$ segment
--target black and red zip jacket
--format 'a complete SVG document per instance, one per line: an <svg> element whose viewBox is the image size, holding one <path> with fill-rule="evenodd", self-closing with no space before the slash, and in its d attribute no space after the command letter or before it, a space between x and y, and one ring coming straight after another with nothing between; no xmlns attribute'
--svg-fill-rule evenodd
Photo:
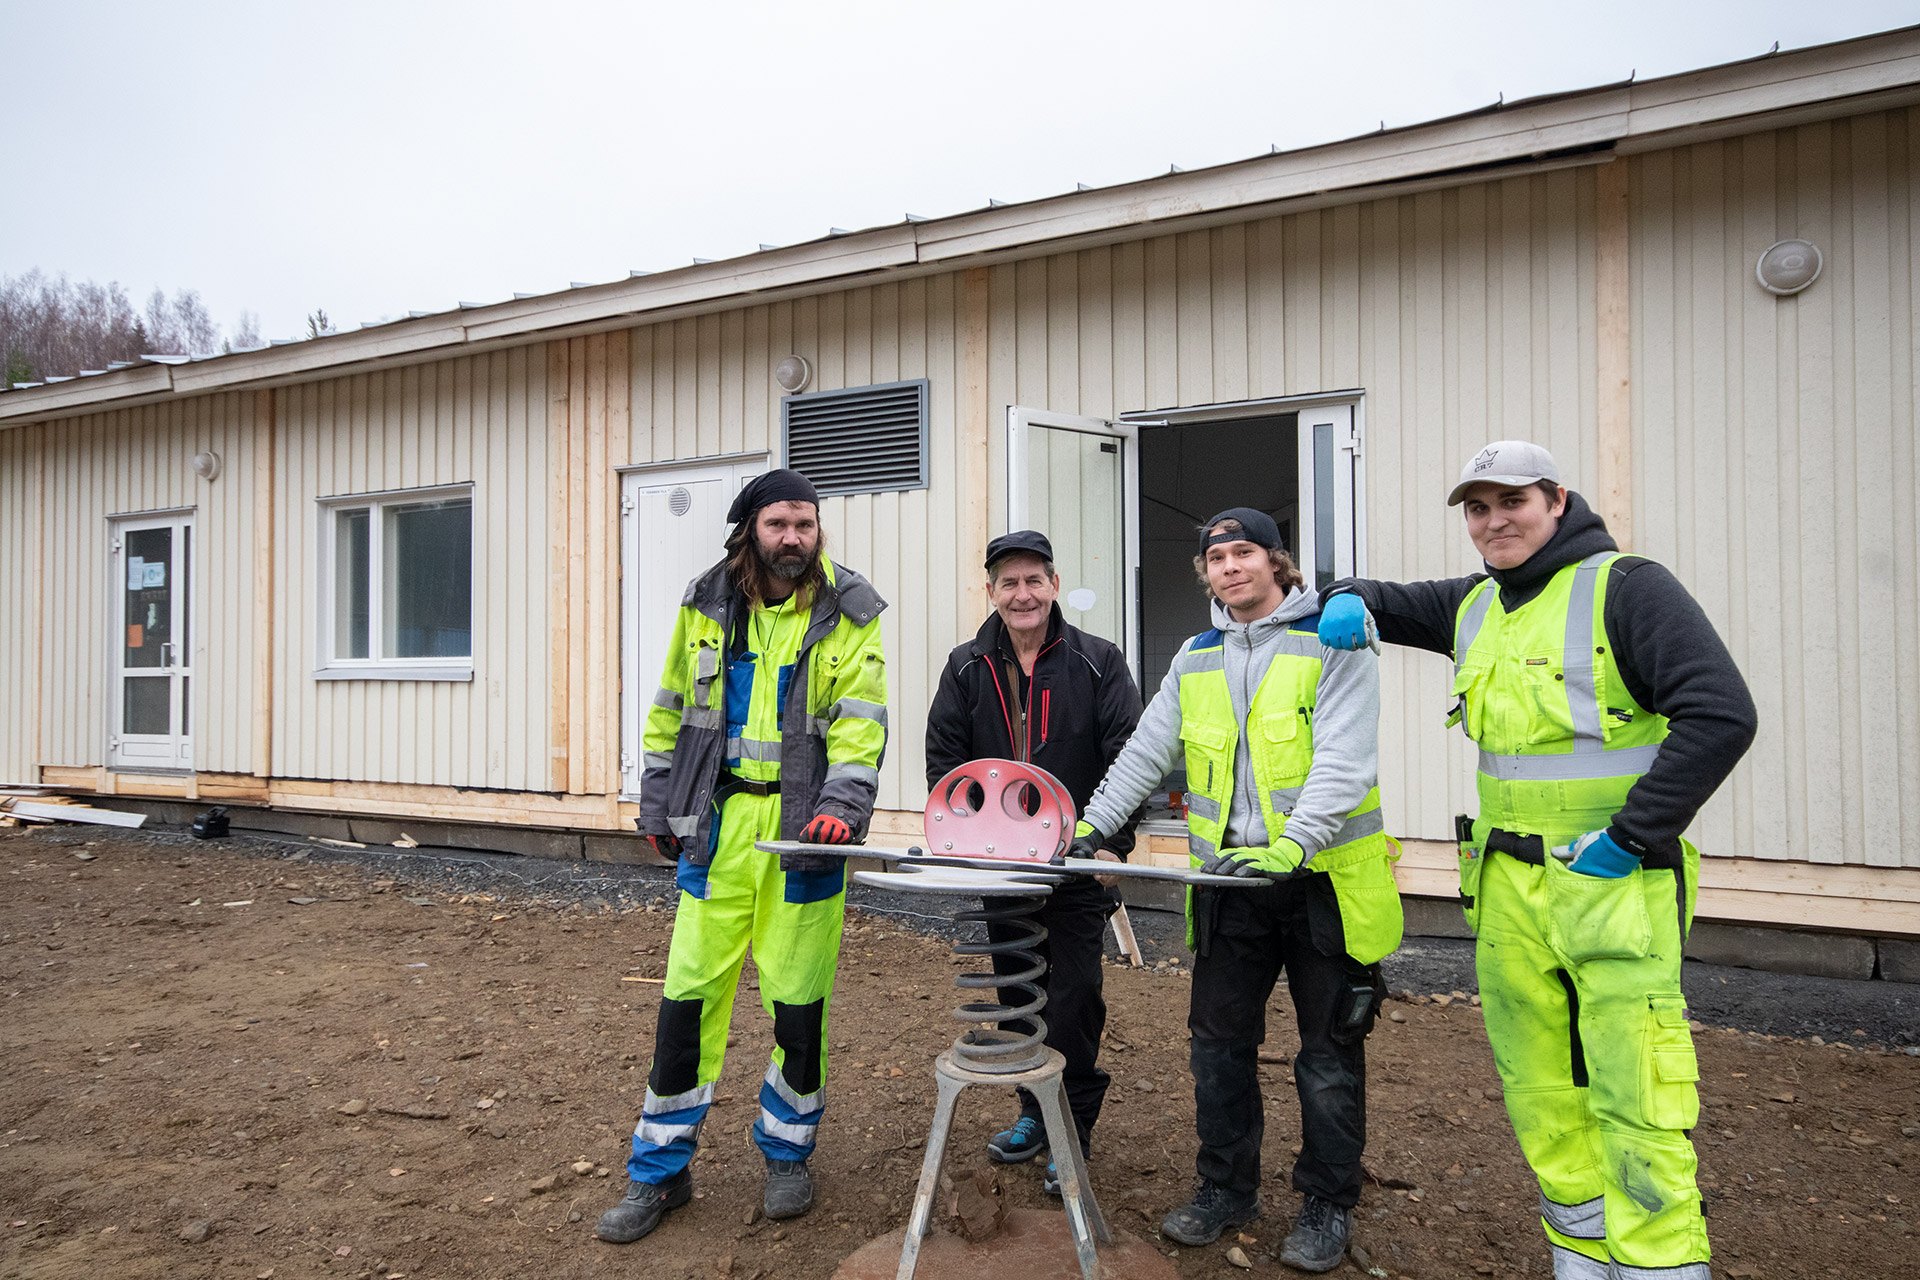
<svg viewBox="0 0 1920 1280"><path fill-rule="evenodd" d="M1000 616L992 613L972 640L953 649L944 668L927 721L926 766L929 787L965 761L989 757L1027 760L1055 775L1067 788L1078 809L1084 809L1112 761L1133 732L1143 711L1141 697L1122 653L1114 644L1065 623L1057 603L1023 697L1017 682L1018 664ZM1108 833L1107 847L1124 856L1132 850L1137 813L1120 832Z"/></svg>

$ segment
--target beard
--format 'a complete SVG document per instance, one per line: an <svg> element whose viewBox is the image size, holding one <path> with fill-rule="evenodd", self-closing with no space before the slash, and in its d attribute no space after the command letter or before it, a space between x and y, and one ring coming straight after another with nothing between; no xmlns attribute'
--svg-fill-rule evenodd
<svg viewBox="0 0 1920 1280"><path fill-rule="evenodd" d="M757 557L762 565L774 579L784 582L795 582L805 574L813 558L811 552L794 552L784 553L770 550L756 539L755 549Z"/></svg>

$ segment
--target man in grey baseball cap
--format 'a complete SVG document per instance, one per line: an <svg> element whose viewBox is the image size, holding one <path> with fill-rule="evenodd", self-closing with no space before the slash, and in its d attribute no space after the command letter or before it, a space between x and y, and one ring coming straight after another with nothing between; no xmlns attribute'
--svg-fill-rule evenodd
<svg viewBox="0 0 1920 1280"><path fill-rule="evenodd" d="M1758 715L1741 674L1702 608L1664 566L1620 551L1600 516L1564 485L1551 453L1527 441L1496 441L1470 458L1450 494L1487 572L1423 583L1350 580L1330 586L1318 630L1323 645L1358 649L1377 623L1380 640L1447 654L1456 665L1454 718L1478 747L1478 817L1456 817L1462 901L1478 941L1475 967L1515 1137L1541 1188L1542 1220L1557 1277L1660 1276L1669 1280L1710 1280L1709 1249L1689 1132L1698 1119L1697 1073L1679 967L1699 880L1699 853L1682 835L1752 742Z"/></svg>
<svg viewBox="0 0 1920 1280"><path fill-rule="evenodd" d="M1482 449L1462 468L1458 482L1448 497L1448 506L1459 506L1474 484L1487 483L1511 487L1524 487L1546 481L1559 482L1558 468L1553 456L1543 447L1527 441L1496 441Z"/></svg>

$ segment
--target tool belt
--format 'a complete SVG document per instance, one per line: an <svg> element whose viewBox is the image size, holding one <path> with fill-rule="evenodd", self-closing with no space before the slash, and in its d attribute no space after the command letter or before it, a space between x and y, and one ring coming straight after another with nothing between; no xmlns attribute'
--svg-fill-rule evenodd
<svg viewBox="0 0 1920 1280"><path fill-rule="evenodd" d="M1488 853L1501 853L1527 865L1542 866L1548 853L1545 840L1542 836L1511 832L1498 828L1489 828L1484 846ZM1677 870L1683 865L1677 845L1672 850L1662 849L1652 850L1640 860L1644 870Z"/></svg>
<svg viewBox="0 0 1920 1280"><path fill-rule="evenodd" d="M778 780L762 782L742 778L724 769L719 775L714 795L714 803L717 807L733 794L749 794L762 797L780 794L781 786Z"/></svg>

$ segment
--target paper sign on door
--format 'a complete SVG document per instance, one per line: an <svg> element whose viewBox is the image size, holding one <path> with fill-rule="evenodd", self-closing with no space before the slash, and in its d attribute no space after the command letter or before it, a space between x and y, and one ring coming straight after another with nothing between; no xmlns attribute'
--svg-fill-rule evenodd
<svg viewBox="0 0 1920 1280"><path fill-rule="evenodd" d="M128 566L127 579L127 590L132 591L141 590L144 584L145 563L142 557L129 557L127 562Z"/></svg>

